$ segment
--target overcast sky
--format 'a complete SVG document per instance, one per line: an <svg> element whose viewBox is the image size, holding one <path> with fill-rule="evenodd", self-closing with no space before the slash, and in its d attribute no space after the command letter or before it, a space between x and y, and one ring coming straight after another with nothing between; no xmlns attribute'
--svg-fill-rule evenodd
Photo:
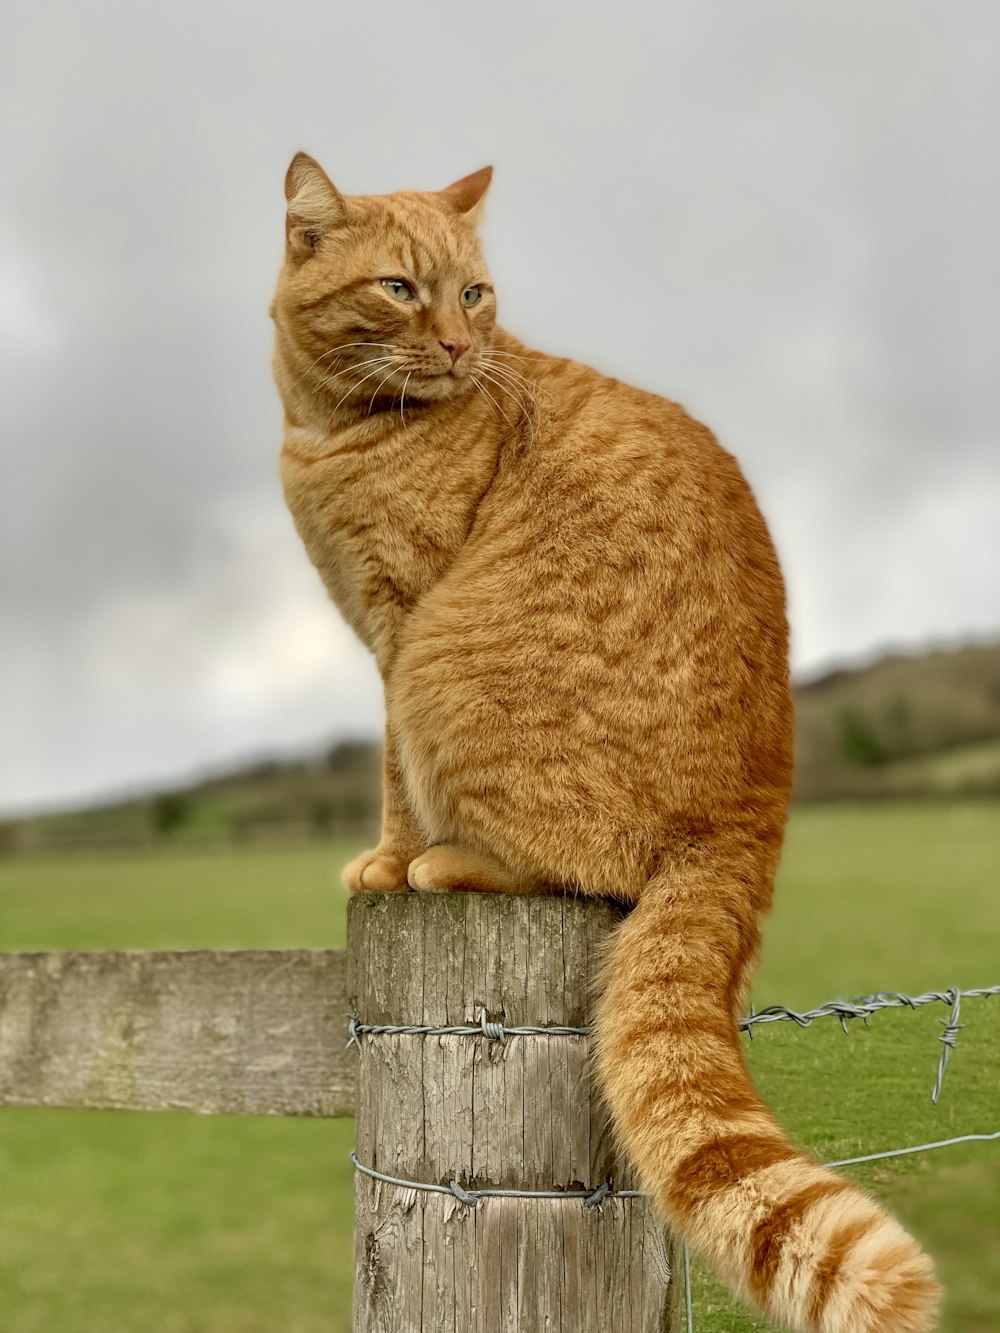
<svg viewBox="0 0 1000 1333"><path fill-rule="evenodd" d="M503 324L524 338L685 402L741 460L774 531L789 583L795 667L802 672L899 646L1000 634L1000 11L995 0L697 0L600 3L261 3L4 0L0 22L0 429L2 444L2 809L20 809L178 777L228 759L380 730L381 698L376 672L328 603L285 515L275 468L282 421L270 374L268 303L282 249L284 169L297 148L313 152L345 193L438 187L491 161L496 169L484 232Z"/></svg>

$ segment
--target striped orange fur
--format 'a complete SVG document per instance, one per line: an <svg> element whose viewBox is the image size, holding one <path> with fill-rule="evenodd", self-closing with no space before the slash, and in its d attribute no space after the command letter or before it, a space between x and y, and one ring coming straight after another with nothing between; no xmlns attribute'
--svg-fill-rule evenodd
<svg viewBox="0 0 1000 1333"><path fill-rule="evenodd" d="M375 656L386 687L385 815L380 843L344 871L351 890L461 890L611 894L635 905L610 948L597 1022L597 1072L622 1140L661 1211L748 1301L789 1327L816 1333L924 1333L934 1327L937 1293L929 1262L912 1239L861 1191L794 1150L753 1090L737 1030L780 850L792 765L784 590L767 529L735 461L678 405L525 346L496 326L494 293L474 228L491 173L483 170L442 192L343 197L313 160L300 153L288 170L286 254L271 312L276 326L275 374L285 409L282 483L300 535L334 602Z"/></svg>

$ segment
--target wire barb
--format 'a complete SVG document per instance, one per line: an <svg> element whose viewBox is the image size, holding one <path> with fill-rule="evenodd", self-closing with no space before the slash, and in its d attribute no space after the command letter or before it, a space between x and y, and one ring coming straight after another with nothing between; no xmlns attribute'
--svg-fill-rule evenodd
<svg viewBox="0 0 1000 1333"><path fill-rule="evenodd" d="M485 1007L481 1010L480 1017L480 1024L483 1036L489 1040L505 1043L507 1034L502 1023L489 1021L487 1011Z"/></svg>
<svg viewBox="0 0 1000 1333"><path fill-rule="evenodd" d="M504 1042L512 1037L540 1036L544 1037L565 1036L589 1037L591 1029L587 1026L535 1026L531 1025L507 1026L501 1021L490 1020L486 1010L482 1009L476 1019L465 1024L441 1026L417 1024L364 1024L352 1015L348 1015L349 1045L360 1045L360 1038L390 1035L483 1037L492 1041Z"/></svg>
<svg viewBox="0 0 1000 1333"><path fill-rule="evenodd" d="M938 1103L950 1054L957 1044L957 1036L963 1025L958 1022L962 999L1000 995L1000 985L962 991L955 987L945 991L930 991L914 997L898 992L880 992L851 1001L833 1000L801 1013L783 1005L772 1005L757 1011L751 1003L750 1013L739 1021L738 1027L752 1041L755 1026L784 1021L791 1021L801 1028L809 1028L818 1018L835 1017L846 1036L849 1019L859 1019L867 1026L872 1015L883 1010L905 1008L912 1011L933 1003L945 1003L951 1006L950 1018L940 1020L944 1030L939 1039L942 1043L931 1099L934 1104ZM590 1026L507 1026L500 1020L490 1020L484 1006L475 1020L465 1024L445 1026L413 1024L363 1024L353 1015L348 1015L349 1047L361 1047L360 1037L391 1035L482 1037L487 1040L504 1043L511 1037L590 1036Z"/></svg>
<svg viewBox="0 0 1000 1333"><path fill-rule="evenodd" d="M957 1046L957 1036L962 1026L958 1021L960 1013L961 992L954 988L950 993L952 1000L951 1012L947 1020L938 1019L944 1030L938 1040L944 1045L939 1058L934 1087L931 1096L932 1103L937 1105L950 1053Z"/></svg>
<svg viewBox="0 0 1000 1333"><path fill-rule="evenodd" d="M390 1175L360 1162L353 1151L349 1157L356 1170L376 1180L405 1189L451 1195L464 1205L474 1209L482 1198L513 1198L560 1201L578 1199L587 1207L597 1207L608 1197L631 1199L644 1197L641 1190L616 1190L610 1180L593 1189L571 1189L527 1190L487 1187L479 1189L467 1189L453 1178L447 1185L416 1181Z"/></svg>
<svg viewBox="0 0 1000 1333"><path fill-rule="evenodd" d="M613 1193L613 1188L610 1176L607 1180L593 1190L583 1201L584 1208L592 1208L599 1207L607 1197Z"/></svg>
<svg viewBox="0 0 1000 1333"><path fill-rule="evenodd" d="M449 1188L451 1192L461 1203L470 1208L475 1208L479 1201L479 1194L465 1190L456 1179L449 1182Z"/></svg>

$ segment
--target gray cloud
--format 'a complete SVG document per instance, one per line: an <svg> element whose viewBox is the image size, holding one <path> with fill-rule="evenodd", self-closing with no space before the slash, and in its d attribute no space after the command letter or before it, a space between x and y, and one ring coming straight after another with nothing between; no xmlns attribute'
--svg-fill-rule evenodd
<svg viewBox="0 0 1000 1333"><path fill-rule="evenodd" d="M887 645L996 630L998 607L1000 232L1000 20L988 0L948 8L923 0L652 4L476 7L461 3L267 6L184 2L167 7L57 1L5 5L0 36L0 139L6 178L0 213L0 416L6 483L1 492L5 759L0 804L19 807L183 772L230 756L379 726L380 694L373 668L326 603L283 512L275 471L281 417L270 381L267 305L281 251L283 171L294 149L308 147L348 193L438 186L490 160L497 166L485 235L505 323L524 338L685 401L743 461L777 537L790 585L796 663L802 670Z"/></svg>

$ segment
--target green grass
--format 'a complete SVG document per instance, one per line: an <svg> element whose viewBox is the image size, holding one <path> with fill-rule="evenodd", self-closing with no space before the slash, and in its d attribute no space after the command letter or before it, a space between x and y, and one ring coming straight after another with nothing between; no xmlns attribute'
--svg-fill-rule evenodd
<svg viewBox="0 0 1000 1333"><path fill-rule="evenodd" d="M1000 913L997 908L997 880L1000 867L1000 806L985 803L951 807L866 805L797 810L793 818L753 996L759 1007L777 1001L796 1007L888 989L915 994L928 989L1000 984ZM938 1107L930 1103L945 1007L883 1013L844 1034L829 1018L804 1031L786 1023L758 1030L749 1054L759 1088L795 1139L828 1161L1000 1127L1000 996L965 1002L958 1047L952 1056ZM949 1295L943 1328L958 1333L995 1333L1000 1321L1000 1149L1000 1143L962 1146L899 1161L852 1168L849 1173L889 1205L934 1253ZM738 1312L698 1264L695 1268L699 1333L755 1333L770 1326Z"/></svg>
<svg viewBox="0 0 1000 1333"><path fill-rule="evenodd" d="M348 1333L352 1255L350 1123L180 1116L6 1110L0 1118L0 1330L9 1333ZM868 807L800 810L794 817L754 1000L803 1006L873 990L982 985L1000 981L1000 917L996 905L996 873L1000 858L1000 807L982 804L961 807ZM350 850L329 844L281 850L12 859L0 863L0 949L342 945L344 900L336 871ZM1000 1000L966 1003L962 1030L937 1109L928 1101L938 1054L939 1011L886 1013L844 1035L830 1020L805 1032L785 1023L759 1031L750 1053L760 1087L795 1137L827 1159L1000 1126ZM1000 1324L1000 1147L982 1144L852 1171L928 1242L950 1291L944 1329L956 1333L993 1333ZM697 1333L747 1333L767 1327L738 1311L696 1266L695 1305Z"/></svg>
<svg viewBox="0 0 1000 1333"><path fill-rule="evenodd" d="M190 851L169 849L113 854L41 855L0 860L0 948L7 950L54 949L112 949L340 947L345 943L345 896L340 883L340 867L354 850L329 843L290 847Z"/></svg>
<svg viewBox="0 0 1000 1333"><path fill-rule="evenodd" d="M5 1333L317 1333L345 1333L349 1328L353 1244L351 1148L353 1122L86 1112L0 1110L0 1329ZM346 925L338 870L350 850L329 844L296 849L28 858L0 861L0 947L5 949L343 946Z"/></svg>

